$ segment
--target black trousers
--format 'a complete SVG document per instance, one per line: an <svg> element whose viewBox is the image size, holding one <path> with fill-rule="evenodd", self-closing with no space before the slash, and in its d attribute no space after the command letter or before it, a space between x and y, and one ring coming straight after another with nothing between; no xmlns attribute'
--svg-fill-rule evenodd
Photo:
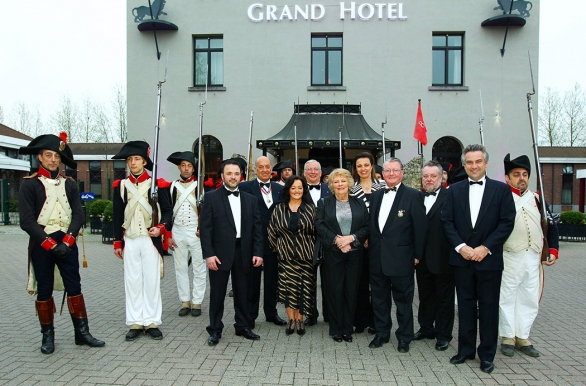
<svg viewBox="0 0 586 386"><path fill-rule="evenodd" d="M465 267L453 266L458 302L459 325L458 340L458 355L475 355L476 350L481 361L493 361L497 350L498 338L499 305L502 271L477 271L472 263ZM475 349L477 330L480 336L480 345ZM478 325L477 322L477 308L478 310Z"/></svg>
<svg viewBox="0 0 586 386"><path fill-rule="evenodd" d="M224 326L222 321L228 281L231 275L234 297L233 297L235 313L235 331L241 331L250 327L251 323L250 317L247 306L247 287L250 274L244 272L240 247L237 245L234 256L234 262L230 270L219 270L217 271L209 270L210 292L210 304L209 308L210 324L206 329L210 335L216 333L221 334L223 330Z"/></svg>
<svg viewBox="0 0 586 386"><path fill-rule="evenodd" d="M68 296L76 296L81 294L81 280L79 272L79 264L77 242L72 246L70 254L63 258L58 258L49 252L44 250L39 243L33 243L29 248L32 263L37 283L37 301L44 301L49 300L53 295L54 273L55 264L57 266L62 277L65 289ZM60 244L65 234L66 233L59 231L48 235Z"/></svg>
<svg viewBox="0 0 586 386"><path fill-rule="evenodd" d="M256 268L252 267L251 278L248 285L247 296L248 308L252 322L256 320L259 314L261 277L264 276L264 301L263 308L266 319L277 316L277 294L278 272L278 261L276 255L263 255L263 266Z"/></svg>
<svg viewBox="0 0 586 386"><path fill-rule="evenodd" d="M315 280L315 286L314 291L315 295L314 300L312 318L316 323L320 314L317 305L317 300L318 294L317 287L318 269L319 271L319 276L321 284L321 291L322 305L322 315L324 322L329 322L329 314L327 308L325 293L325 278L323 264L319 264L314 266Z"/></svg>
<svg viewBox="0 0 586 386"><path fill-rule="evenodd" d="M453 273L443 274L435 274L430 272L425 261L421 261L416 267L416 276L419 294L419 301L418 322L420 326L420 331L425 334L432 334L436 336L438 340L451 341L453 337L452 333L454 322L454 308L455 290L454 277Z"/></svg>
<svg viewBox="0 0 586 386"><path fill-rule="evenodd" d="M387 276L382 273L373 273L371 270L371 292L374 315L374 322L376 331L376 335L384 339L389 339L392 322L390 313L392 305L391 297L395 302L398 327L395 333L397 339L408 343L412 341L414 333L413 324L413 313L412 306L414 294L414 275L404 276Z"/></svg>
<svg viewBox="0 0 586 386"><path fill-rule="evenodd" d="M325 285L324 292L328 311L329 325L329 335L352 335L356 305L357 291L362 261L362 252L356 251L347 253L335 252L327 255L325 262L322 267L325 277Z"/></svg>
<svg viewBox="0 0 586 386"><path fill-rule="evenodd" d="M374 320L370 292L370 274L369 265L370 265L368 256L365 251L365 255L362 258L362 265L357 292L357 302L354 323L354 327L362 329L369 327L374 327Z"/></svg>

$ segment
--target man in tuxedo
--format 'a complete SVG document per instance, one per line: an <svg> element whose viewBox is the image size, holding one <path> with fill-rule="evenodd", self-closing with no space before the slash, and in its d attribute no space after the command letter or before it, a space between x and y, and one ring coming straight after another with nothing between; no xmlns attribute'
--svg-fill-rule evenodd
<svg viewBox="0 0 586 386"><path fill-rule="evenodd" d="M409 351L409 345L414 336L412 303L414 295L414 267L423 259L427 222L423 197L420 192L401 183L404 172L402 162L396 158L391 158L383 164L383 176L387 185L385 189L372 192L370 200L370 232L369 245L371 293L376 334L368 347L377 348L389 342L392 323L390 314L392 302L391 297L395 301L398 326L395 334L398 341L398 352L405 353Z"/></svg>
<svg viewBox="0 0 586 386"><path fill-rule="evenodd" d="M458 353L450 359L450 363L455 364L463 363L468 359L474 359L477 350L481 363L480 368L483 372L490 373L494 370L493 362L497 347L498 335L499 297L503 267L503 245L513 230L515 215L515 205L512 198L510 188L504 183L490 179L486 175L486 168L488 164L488 153L483 145L467 145L462 154L462 161L468 178L450 186L442 211L441 219L445 235L451 247L449 264L453 266L458 303L459 324L458 343ZM475 347L477 335L477 306L478 308L478 329L480 337L480 344L476 351Z"/></svg>
<svg viewBox="0 0 586 386"><path fill-rule="evenodd" d="M455 287L452 268L449 264L450 247L442 229L441 217L442 207L448 190L443 187L442 165L436 161L432 160L423 165L422 172L422 179L424 203L426 209L428 224L428 231L425 246L425 258L416 267L416 276L419 294L419 301L418 322L420 326L419 331L415 333L414 340L429 339L437 339L435 349L439 351L446 350L452 338L452 333L454 322L454 305Z"/></svg>
<svg viewBox="0 0 586 386"><path fill-rule="evenodd" d="M253 268L247 294L249 311L252 323L252 329L255 325L255 321L259 313L261 277L264 270L264 310L266 321L274 323L276 325L285 325L287 322L280 318L277 312L277 298L278 264L276 255L270 248L268 237L268 228L273 210L277 203L281 202L282 185L270 181L272 173L272 169L270 161L267 157L261 156L256 160L255 167L255 171L257 178L253 180L241 182L239 186L240 191L248 193L256 197L262 222L263 242L264 246L263 259L263 268L259 267Z"/></svg>
<svg viewBox="0 0 586 386"><path fill-rule="evenodd" d="M321 182L322 171L321 164L316 160L307 160L304 166L304 176L308 184L310 195L315 206L317 207L318 201L322 198L328 197L332 194L327 184ZM318 264L315 268L316 279L318 274L318 268L320 277L322 290L322 314L325 322L328 322L328 317L323 290L324 286L324 279L323 272ZM316 294L312 318L306 318L304 324L308 326L316 325L319 314L317 307L317 291L315 291ZM317 279L316 281L316 287L317 285Z"/></svg>
<svg viewBox="0 0 586 386"><path fill-rule="evenodd" d="M210 324L207 328L209 334L208 345L213 346L219 343L224 326L222 320L228 280L231 276L234 293L235 325L236 335L252 340L257 340L261 338L252 331L249 311L247 305L247 286L253 267L260 267L263 261L262 226L257 200L247 193L238 191L238 183L240 182L241 170L237 160L226 160L222 165L221 172L223 187L206 193L202 207L200 229L202 252L209 270L210 290L210 304L209 308Z"/></svg>

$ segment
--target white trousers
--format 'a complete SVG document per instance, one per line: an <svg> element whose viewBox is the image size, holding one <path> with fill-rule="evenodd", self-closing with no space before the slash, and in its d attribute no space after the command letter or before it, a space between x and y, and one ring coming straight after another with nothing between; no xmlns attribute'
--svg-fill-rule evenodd
<svg viewBox="0 0 586 386"><path fill-rule="evenodd" d="M206 287L206 279L207 269L205 261L203 259L200 241L196 235L197 225L181 226L174 225L172 230L174 242L178 245L173 252L174 264L179 298L181 302L185 302L190 301L190 292L188 259L191 254L192 261L191 264L193 271L193 288L191 300L192 304L201 304L204 298Z"/></svg>
<svg viewBox="0 0 586 386"><path fill-rule="evenodd" d="M149 236L140 236L132 239L125 239L124 256L124 271L126 302L126 323L129 327L134 324L145 326L152 324L161 326L162 306L160 283L161 265L159 252L153 244Z"/></svg>
<svg viewBox="0 0 586 386"><path fill-rule="evenodd" d="M530 250L512 253L505 251L503 255L504 259L504 269L502 277L499 307L499 333L500 337L528 339L532 325L538 313L540 272L541 257L539 252Z"/></svg>

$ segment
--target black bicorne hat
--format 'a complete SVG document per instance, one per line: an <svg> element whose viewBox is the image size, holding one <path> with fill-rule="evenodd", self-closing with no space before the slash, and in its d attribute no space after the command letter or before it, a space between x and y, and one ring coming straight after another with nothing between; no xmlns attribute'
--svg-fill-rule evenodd
<svg viewBox="0 0 586 386"><path fill-rule="evenodd" d="M464 180L468 178L468 176L465 170L464 166L459 166L459 167L455 169L451 177L450 185L460 181Z"/></svg>
<svg viewBox="0 0 586 386"><path fill-rule="evenodd" d="M522 155L510 161L510 153L504 157L504 163L505 175L508 175L511 170L517 168L523 168L527 170L529 177L531 173L531 165L528 156Z"/></svg>
<svg viewBox="0 0 586 386"><path fill-rule="evenodd" d="M153 163L150 157L150 147L148 143L144 141L130 141L125 143L121 149L117 154L112 157L112 159L122 159L126 160L130 156L136 156L134 155L142 156L147 162L145 166L146 169L152 171L153 167Z"/></svg>
<svg viewBox="0 0 586 386"><path fill-rule="evenodd" d="M30 142L28 146L19 148L19 154L27 154L34 155L38 154L43 150L49 150L54 151L59 154L62 163L71 168L75 169L78 165L75 161L71 150L67 143L67 134L63 131L59 137L52 134L45 134L37 137Z"/></svg>
<svg viewBox="0 0 586 386"><path fill-rule="evenodd" d="M383 171L383 167L380 165L375 165L375 167L374 165L375 173L377 173L381 175L382 177Z"/></svg>
<svg viewBox="0 0 586 386"><path fill-rule="evenodd" d="M289 159L290 160L285 160L278 163L273 167L273 170L277 171L282 170L288 168L295 170L294 162L293 161Z"/></svg>
<svg viewBox="0 0 586 386"><path fill-rule="evenodd" d="M448 172L450 171L450 163L448 162L440 162L440 164L442 168L443 171Z"/></svg>
<svg viewBox="0 0 586 386"><path fill-rule="evenodd" d="M192 164L195 170L196 166L196 158L194 153L190 151L186 151L182 152L175 152L170 155L166 160L176 165L180 165L182 161L186 161L192 163Z"/></svg>

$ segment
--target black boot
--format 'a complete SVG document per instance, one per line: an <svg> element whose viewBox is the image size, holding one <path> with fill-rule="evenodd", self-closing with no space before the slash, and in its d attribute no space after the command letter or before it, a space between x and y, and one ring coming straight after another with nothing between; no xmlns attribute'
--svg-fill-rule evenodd
<svg viewBox="0 0 586 386"><path fill-rule="evenodd" d="M35 301L36 308L41 326L42 337L42 341L41 352L44 354L50 354L54 352L54 331L53 320L55 309L54 300L52 296L49 300L45 301Z"/></svg>
<svg viewBox="0 0 586 386"><path fill-rule="evenodd" d="M83 295L81 294L76 296L68 296L68 305L74 327L75 335L75 343L78 345L87 345L91 347L101 347L105 345L105 342L94 338L89 332L88 321L85 306Z"/></svg>

